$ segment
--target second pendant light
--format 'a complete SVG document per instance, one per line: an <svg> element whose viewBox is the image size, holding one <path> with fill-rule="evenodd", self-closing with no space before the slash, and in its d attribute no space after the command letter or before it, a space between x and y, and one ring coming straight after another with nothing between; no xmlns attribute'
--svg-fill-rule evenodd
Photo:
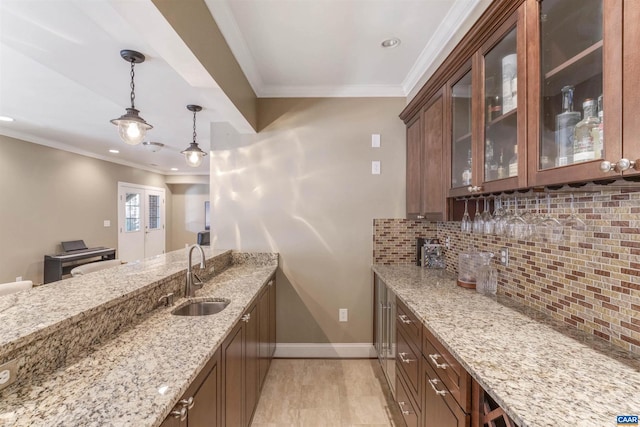
<svg viewBox="0 0 640 427"><path fill-rule="evenodd" d="M198 105L191 105L191 104L186 107L189 111L193 112L193 139L191 143L188 148L180 152L185 155L186 163L191 167L197 167L201 165L203 158L207 155L204 151L200 149L196 141L197 134L196 131L196 113L202 110L202 107Z"/></svg>

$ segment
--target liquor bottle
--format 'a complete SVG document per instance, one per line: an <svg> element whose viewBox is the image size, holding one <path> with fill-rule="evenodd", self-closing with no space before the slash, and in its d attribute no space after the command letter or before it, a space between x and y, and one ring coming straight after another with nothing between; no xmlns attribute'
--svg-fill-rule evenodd
<svg viewBox="0 0 640 427"><path fill-rule="evenodd" d="M465 187L466 186L471 184L472 175L471 170L472 157L471 150L468 151L467 165L466 169L463 171L462 176L462 183Z"/></svg>
<svg viewBox="0 0 640 427"><path fill-rule="evenodd" d="M566 86L562 88L562 105L563 113L556 115L556 128L555 139L557 152L555 166L564 166L573 163L574 127L580 120L581 116L579 112L573 112L573 96L574 86Z"/></svg>
<svg viewBox="0 0 640 427"><path fill-rule="evenodd" d="M502 99L498 94L497 96L492 96L488 97L487 102L487 114L486 121L487 123L492 121L499 117L502 113Z"/></svg>
<svg viewBox="0 0 640 427"><path fill-rule="evenodd" d="M573 161L574 163L587 161L595 159L595 147L593 135L599 124L596 114L596 101L588 97L583 103L583 110L584 116L582 120L575 125L574 132Z"/></svg>
<svg viewBox="0 0 640 427"><path fill-rule="evenodd" d="M510 160L509 161L508 172L508 176L510 177L517 176L518 174L518 147L516 144L514 147L514 153Z"/></svg>
<svg viewBox="0 0 640 427"><path fill-rule="evenodd" d="M485 158L485 180L491 180L491 169L490 165L492 164L493 160L493 145L491 140L487 139L486 141Z"/></svg>

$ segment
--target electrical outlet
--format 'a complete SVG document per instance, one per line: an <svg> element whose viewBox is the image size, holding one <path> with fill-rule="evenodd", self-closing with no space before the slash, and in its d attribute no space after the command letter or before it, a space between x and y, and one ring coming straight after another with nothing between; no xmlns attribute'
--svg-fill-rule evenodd
<svg viewBox="0 0 640 427"><path fill-rule="evenodd" d="M339 309L339 321L342 322L347 322L348 320L348 309L344 308L343 309Z"/></svg>
<svg viewBox="0 0 640 427"><path fill-rule="evenodd" d="M500 260L501 265L506 266L509 264L509 251L507 247L501 247L499 251Z"/></svg>
<svg viewBox="0 0 640 427"><path fill-rule="evenodd" d="M17 362L17 358L6 363L0 367L0 390L10 385L16 381L17 375L17 369L18 367Z"/></svg>
<svg viewBox="0 0 640 427"><path fill-rule="evenodd" d="M372 147L375 148L379 148L380 146L380 134L372 134Z"/></svg>
<svg viewBox="0 0 640 427"><path fill-rule="evenodd" d="M372 161L372 172L370 172L374 175L379 175L381 171L380 168L381 168L380 161Z"/></svg>
<svg viewBox="0 0 640 427"><path fill-rule="evenodd" d="M15 281L18 282L22 281L22 276L17 276Z"/></svg>

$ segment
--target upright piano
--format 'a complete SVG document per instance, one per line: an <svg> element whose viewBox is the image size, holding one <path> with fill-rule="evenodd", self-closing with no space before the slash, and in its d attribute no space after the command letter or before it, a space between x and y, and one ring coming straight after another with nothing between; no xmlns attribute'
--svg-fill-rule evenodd
<svg viewBox="0 0 640 427"><path fill-rule="evenodd" d="M71 269L77 266L91 262L115 259L117 251L113 248L100 247L88 248L83 240L70 241L62 242L63 252L56 254L44 256L44 284L61 280L64 274L68 274Z"/></svg>

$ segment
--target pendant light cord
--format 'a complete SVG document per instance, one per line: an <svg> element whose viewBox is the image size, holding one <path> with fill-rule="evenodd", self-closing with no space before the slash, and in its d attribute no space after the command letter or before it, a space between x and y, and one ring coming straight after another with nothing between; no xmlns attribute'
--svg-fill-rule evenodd
<svg viewBox="0 0 640 427"><path fill-rule="evenodd" d="M134 109L135 107L134 103L135 99L135 88L134 75L135 77L134 66L135 65L134 61L131 61L131 72L130 70L131 81L130 85L131 89L130 100L131 98L131 108Z"/></svg>
<svg viewBox="0 0 640 427"><path fill-rule="evenodd" d="M196 143L196 135L197 137L196 130L196 111L194 111L193 114L193 143Z"/></svg>

